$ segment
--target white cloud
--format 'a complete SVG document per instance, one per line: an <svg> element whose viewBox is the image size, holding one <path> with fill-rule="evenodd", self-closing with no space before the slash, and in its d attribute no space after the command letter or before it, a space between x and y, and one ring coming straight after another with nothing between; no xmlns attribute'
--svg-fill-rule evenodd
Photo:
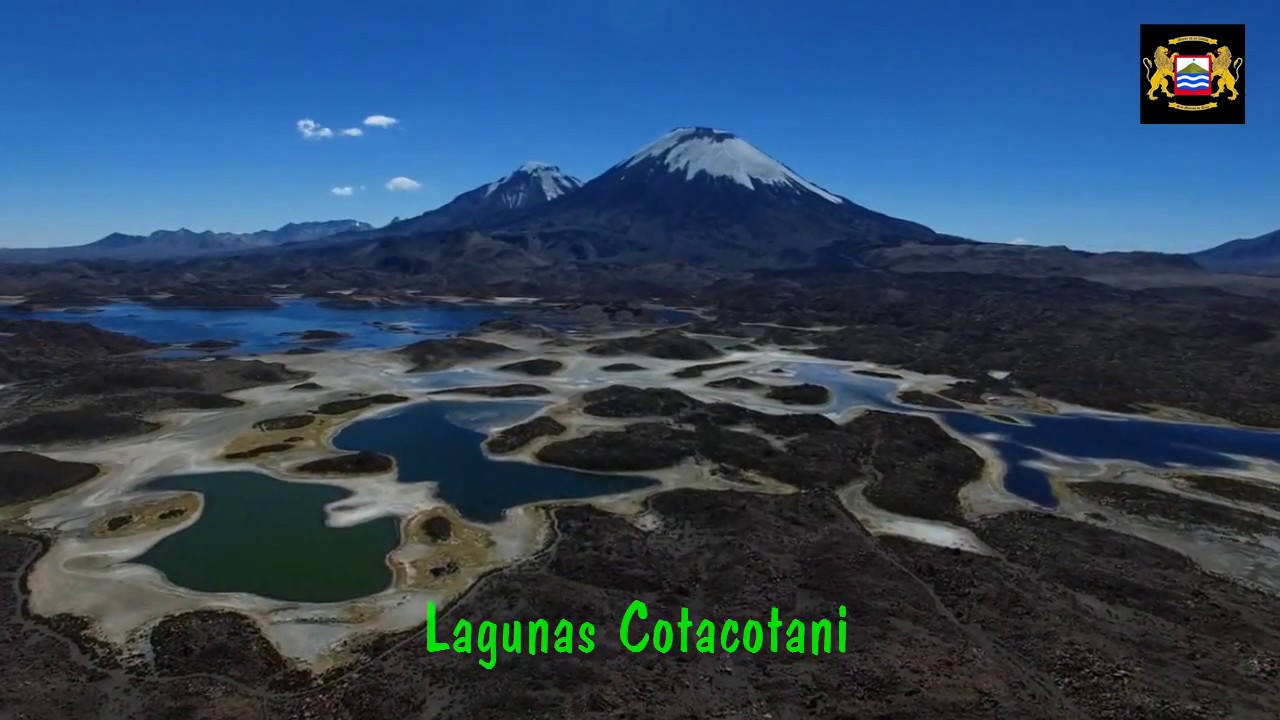
<svg viewBox="0 0 1280 720"><path fill-rule="evenodd" d="M1016 245L1024 245L1028 242L1023 238L1019 237L1015 238L1011 241L1011 244Z"/></svg>
<svg viewBox="0 0 1280 720"><path fill-rule="evenodd" d="M390 179L385 186L389 191L413 191L421 188L421 183L407 177L401 176Z"/></svg>
<svg viewBox="0 0 1280 720"><path fill-rule="evenodd" d="M336 196L343 197L349 197L353 195L355 191L353 187L349 186L340 186L332 188L331 192Z"/></svg>
<svg viewBox="0 0 1280 720"><path fill-rule="evenodd" d="M308 118L297 121L296 127L300 135L305 139L311 140L328 139L340 136L345 137L358 137L364 135L364 131L358 127L347 128L336 132L331 128L322 125Z"/></svg>
<svg viewBox="0 0 1280 720"><path fill-rule="evenodd" d="M305 139L324 139L333 137L333 132L330 128L321 126L312 119L303 119L296 122L296 127L301 136Z"/></svg>
<svg viewBox="0 0 1280 720"><path fill-rule="evenodd" d="M383 128L388 128L399 123L396 118L384 115L371 115L364 119L363 124L367 126L371 126Z"/></svg>

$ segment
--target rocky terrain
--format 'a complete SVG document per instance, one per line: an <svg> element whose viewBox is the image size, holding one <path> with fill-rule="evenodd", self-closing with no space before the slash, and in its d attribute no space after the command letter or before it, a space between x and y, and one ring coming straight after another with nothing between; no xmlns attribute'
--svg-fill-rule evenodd
<svg viewBox="0 0 1280 720"><path fill-rule="evenodd" d="M560 370L565 366L560 361L543 358L536 358L502 365L497 369L510 372L516 372L533 376L545 376L552 375Z"/></svg>
<svg viewBox="0 0 1280 720"><path fill-rule="evenodd" d="M370 474L388 472L394 467L394 460L386 455L371 451L360 451L344 454L329 458L324 458L304 463L295 468L298 472L321 475L330 474Z"/></svg>
<svg viewBox="0 0 1280 720"><path fill-rule="evenodd" d="M501 430L485 442L485 446L490 452L499 454L511 452L524 446L538 438L563 434L567 429L563 424L550 417L541 416L530 420Z"/></svg>
<svg viewBox="0 0 1280 720"><path fill-rule="evenodd" d="M1180 496L1143 486L1124 483L1090 482L1077 485L1074 490L1085 497L1097 500L1100 504L1118 509L1130 515L1159 518L1171 521L1181 526L1225 530L1256 539L1266 536L1280 535L1280 520L1239 508Z"/></svg>
<svg viewBox="0 0 1280 720"><path fill-rule="evenodd" d="M355 397L349 399L327 402L318 406L314 412L323 415L341 415L376 405L387 405L405 402L409 399L403 396L387 393Z"/></svg>
<svg viewBox="0 0 1280 720"><path fill-rule="evenodd" d="M282 442L280 443L271 443L254 447L243 451L229 452L224 457L229 460L244 460L256 458L266 455L285 452L291 450L295 447L293 443Z"/></svg>
<svg viewBox="0 0 1280 720"><path fill-rule="evenodd" d="M721 369L727 367L744 364L744 361L729 360L725 361L691 365L673 372L672 376L678 378L688 378L701 377L708 371Z"/></svg>
<svg viewBox="0 0 1280 720"><path fill-rule="evenodd" d="M445 369L459 362L466 360L489 358L512 352L511 348L495 343L468 338L452 338L448 339L428 339L407 346L397 351L414 363L414 370L423 371Z"/></svg>
<svg viewBox="0 0 1280 720"><path fill-rule="evenodd" d="M218 351L233 348L240 344L240 341L232 340L207 339L186 344L187 348L195 350Z"/></svg>
<svg viewBox="0 0 1280 720"><path fill-rule="evenodd" d="M134 337L99 329L88 323L70 323L34 320L9 320L0 318L0 383L50 378L69 365L152 349L156 345Z"/></svg>
<svg viewBox="0 0 1280 720"><path fill-rule="evenodd" d="M98 468L92 464L60 461L34 453L21 451L0 451L0 505L8 505L30 501L73 487L93 478L99 473Z"/></svg>
<svg viewBox="0 0 1280 720"><path fill-rule="evenodd" d="M91 441L146 432L158 427L144 417L160 411L178 409L213 409L239 406L240 402L223 394L260 385L304 379L305 375L279 364L253 360L216 359L209 361L161 359L131 353L154 347L135 338L82 325L23 320L6 322L8 335L0 339L0 371L22 381L0 386L0 445L42 445Z"/></svg>
<svg viewBox="0 0 1280 720"><path fill-rule="evenodd" d="M481 670L474 656L425 652L420 630L383 638L368 647L363 662L317 679L291 671L250 623L230 613L202 612L175 616L150 631L154 657L120 666L79 634L76 624L34 618L24 613L22 577L41 544L14 536L0 536L0 597L7 648L0 661L5 676L0 705L20 718L149 718L158 716L216 718L456 718L520 716L627 717L842 717L1053 718L1272 718L1280 708L1275 682L1280 671L1280 600L1202 572L1178 554L1113 530L1037 514L1012 513L981 521L974 529L999 555L985 556L867 534L825 489L787 496L685 490L657 495L648 508L662 523L648 530L588 507L555 510L557 541L536 559L490 576L444 612L444 621L564 618L597 625L597 648L590 654L537 656L500 654L495 670ZM695 616L766 619L770 606L796 617L827 617L838 604L849 608L849 653L825 656L626 653L615 632L621 612L634 599L643 599L658 618L688 606ZM935 439L923 446L946 455Z"/></svg>
<svg viewBox="0 0 1280 720"><path fill-rule="evenodd" d="M1201 475L1191 475L1184 478L1190 487L1196 490L1220 497L1259 504L1280 511L1280 489L1238 479L1225 477Z"/></svg>
<svg viewBox="0 0 1280 720"><path fill-rule="evenodd" d="M453 394L474 395L497 398L508 398L531 397L549 394L548 390L544 387L527 383L516 383L494 386L479 386L455 388L431 392L434 394Z"/></svg>
<svg viewBox="0 0 1280 720"><path fill-rule="evenodd" d="M687 360L703 360L721 356L721 353L705 341L689 337L683 333L667 331L641 336L631 336L603 342L587 349L588 354L603 356L626 354L639 354L664 359Z"/></svg>
<svg viewBox="0 0 1280 720"><path fill-rule="evenodd" d="M569 278L553 270L540 276L536 287L521 288L544 297L608 300L641 291L673 304L705 306L716 320L696 323L694 330L737 333L745 340L792 347L817 346L815 352L832 357L867 360L980 380L993 370L1012 372L1008 385L1086 405L1119 410L1142 410L1148 404L1178 407L1244 423L1269 426L1280 423L1280 385L1265 369L1276 360L1280 302L1202 287L1182 286L1133 290L1072 278L1027 279L1002 275L935 272L904 274L847 270L837 275L812 271L685 284L678 275L665 276L664 285L636 286L639 279L653 276L652 267L582 270ZM404 353L427 370L502 351L474 337L449 341L428 340ZM458 273L442 285L425 276L404 277L384 271L362 274L339 269L323 274L325 288L374 284L387 290L410 282L428 292L460 288L466 273ZM718 351L693 338L664 348L662 334L645 342L645 355L716 360ZM28 276L0 271L0 290L24 291L57 281L67 271L41 265ZM268 289L272 281L283 280L304 293L319 281L274 277L268 264L236 279L239 287ZM90 270L68 302L79 300L94 287L98 271ZM0 343L0 368L21 365L40 368L41 358L5 363L6 344ZM161 290L167 275L147 275L148 290ZM598 353L628 351L605 341L598 344ZM500 286L484 285L486 293L504 289ZM207 305L223 302L210 293ZM206 282L218 286L216 271ZM765 322L789 327L746 325Z"/></svg>
<svg viewBox="0 0 1280 720"><path fill-rule="evenodd" d="M763 328L742 323L770 322L797 327L795 339L813 346L812 353L832 358L863 360L981 381L956 390L971 390L976 400L989 391L1007 394L1018 389L1087 406L1120 411L1144 411L1153 405L1179 408L1248 425L1280 427L1280 378L1266 370L1280 360L1280 302L1201 288L1127 290L1078 279L1027 279L1005 276L934 273L913 275L848 274L839 278L813 278L805 281L723 282L699 292L698 299L714 309L715 320L695 324L693 329L752 337L763 334ZM1004 382L988 377L992 370L1010 373ZM803 330L822 325L833 329Z"/></svg>
<svg viewBox="0 0 1280 720"><path fill-rule="evenodd" d="M766 396L789 405L820 405L829 401L830 393L824 386L809 383L771 387L766 393Z"/></svg>
<svg viewBox="0 0 1280 720"><path fill-rule="evenodd" d="M955 496L959 489L981 473L982 462L974 452L955 441L931 418L867 410L842 426L817 414L772 415L722 403L706 404L674 390L614 386L584 394L584 413L602 417L638 419L621 429L597 431L568 440L554 440L537 450L536 457L543 462L594 471L631 472L666 468L693 457L730 470L734 476L748 470L800 488L834 490L849 484L861 473L869 478L864 493L878 508L913 517L966 524Z"/></svg>
<svg viewBox="0 0 1280 720"><path fill-rule="evenodd" d="M675 389L626 386L629 358L608 363L620 384L581 396L582 413L608 426L577 435L557 419L542 417L499 431L486 444L497 455L533 446L541 462L601 471L659 470L692 460L742 482L768 477L799 490L789 496L702 489L658 493L646 502L641 522L586 507L557 507L548 545L529 560L490 574L444 611L445 619L567 618L597 623L599 647L592 655L502 656L493 671L480 670L474 657L425 652L421 631L372 638L351 665L314 677L289 666L245 616L205 611L169 617L150 630L154 655L123 659L90 638L74 618L36 618L26 611L24 574L43 547L39 538L0 536L0 626L9 652L1 653L0 714L33 718L246 718L653 717L1093 718L1104 719L1275 718L1280 712L1280 599L1107 524L1019 510L975 520L964 513L958 490L982 475L982 459L929 418L869 410L841 424L802 404L783 416L697 399ZM850 272L725 278L695 291L646 286L658 301L707 309L686 331L733 335L744 342L969 379L940 393L904 392L906 402L933 407L1027 393L1108 409L1199 413L1235 422L1280 427L1280 381L1275 378L1280 310L1274 301L1198 288L1128 290L1086 281L940 273ZM231 390L306 378L282 365L254 360L158 360L134 339L74 326L6 320L0 360L14 375L0 391L0 444L56 444L148 430L148 413L176 407L220 407ZM827 616L838 603L849 608L851 652L842 656L629 654L618 646L616 618L634 597L663 615L683 606L712 617L762 617L772 605L799 617ZM1233 532L1251 541L1278 533L1274 517L1210 502L1213 498L1280 508L1276 489L1231 478L1189 474L1174 481L1199 499L1130 484L1080 482L1071 492L1112 512L1198 531ZM877 509L963 527L993 551L982 555L869 532L835 494L853 482ZM692 380L729 367L717 346L680 332L663 331L593 343L592 358L638 355L697 363L675 379ZM87 467L22 452L0 455L0 490L16 502L93 478ZM424 372L480 359L501 366L513 347L473 337L415 342L398 353ZM826 388L768 378L769 384L732 374L709 383L812 404L827 402ZM334 416L407 398L390 394L353 397L322 404L315 414ZM348 455L320 460L315 472L378 472L380 467ZM552 290L602 308L614 284L597 285L587 302L577 283ZM550 377L564 369L533 360L506 364L507 371ZM262 421L270 431L301 427L313 415L286 415ZM558 336L516 323L501 331L556 344ZM521 383L480 388L484 394L511 396L541 386Z"/></svg>
<svg viewBox="0 0 1280 720"><path fill-rule="evenodd" d="M281 430L302 428L315 423L315 416L309 415L294 415L266 419L253 423L254 429L264 432L269 432Z"/></svg>
<svg viewBox="0 0 1280 720"><path fill-rule="evenodd" d="M629 372L646 369L642 366L634 363L624 363L614 363L602 366L601 365L601 370L608 372Z"/></svg>

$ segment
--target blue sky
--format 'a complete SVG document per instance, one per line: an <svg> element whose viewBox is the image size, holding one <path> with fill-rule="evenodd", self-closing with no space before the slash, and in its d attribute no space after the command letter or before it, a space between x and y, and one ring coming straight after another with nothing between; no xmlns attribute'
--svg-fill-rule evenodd
<svg viewBox="0 0 1280 720"><path fill-rule="evenodd" d="M806 177L865 206L975 239L1069 245L1086 249L1132 248L1185 251L1280 228L1280 59L1280 4L1267 0L1235 2L1213 15L1205 2L847 2L835 0L478 0L251 2L0 0L0 246L79 244L114 231L142 233L165 227L246 231L302 220L351 217L379 224L430 209L529 160L549 161L586 180L676 125L709 125L733 131ZM1135 96L1138 25L1143 22L1247 22L1248 123L1243 126L1140 126ZM302 118L332 129L362 128L363 136L305 140L295 127ZM400 175L422 184L416 191L389 192L384 184ZM362 126L371 114L395 117L394 127ZM351 197L334 196L332 188L350 186Z"/></svg>

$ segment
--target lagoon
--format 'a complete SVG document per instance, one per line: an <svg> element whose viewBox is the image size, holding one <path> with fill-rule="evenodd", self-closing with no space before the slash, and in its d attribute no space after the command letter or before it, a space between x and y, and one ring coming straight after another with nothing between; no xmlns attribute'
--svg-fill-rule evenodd
<svg viewBox="0 0 1280 720"><path fill-rule="evenodd" d="M163 351L167 357L214 354L243 355L277 353L308 345L329 349L385 349L403 346L423 339L455 336L487 321L515 316L523 311L519 308L494 305L437 305L360 308L328 308L313 298L275 298L279 308L234 308L200 309L155 307L141 303L123 301L90 308L24 311L0 305L0 318L89 323L97 327L138 337L155 343L179 345L209 339L238 341L239 345L212 353L176 350ZM662 309L650 311L661 324L676 324L689 321L694 316L682 311ZM561 330L573 329L573 318L540 313L535 322ZM339 339L304 342L297 335L316 329L340 332L347 336Z"/></svg>
<svg viewBox="0 0 1280 720"><path fill-rule="evenodd" d="M300 341L296 334L317 328L345 333L349 337L310 344L327 348L366 349L399 347L426 338L451 336L471 329L485 321L507 316L507 311L490 307L440 307L436 306L363 309L343 309L324 307L317 300L305 298L277 298L280 308L212 309L159 308L140 303L120 302L80 311L50 310L26 312L0 307L0 316L15 319L35 319L68 322L87 322L99 328L132 335L155 343L178 344L210 339L239 341L239 345L218 354L238 355L281 352L308 344ZM384 329L391 325L404 327L404 332Z"/></svg>
<svg viewBox="0 0 1280 720"><path fill-rule="evenodd" d="M497 522L506 509L528 503L586 498L636 490L655 484L653 479L636 476L599 474L523 462L490 459L481 448L487 428L515 423L535 413L541 405L536 403L435 401L422 403L353 424L336 435L333 445L344 450L373 450L396 458L400 482L435 482L438 496L467 518L479 522Z"/></svg>
<svg viewBox="0 0 1280 720"><path fill-rule="evenodd" d="M398 520L386 516L348 527L326 525L324 506L350 497L350 491L329 485L283 481L259 472L232 471L166 476L145 484L144 491L196 491L204 497L203 512L193 525L164 538L135 561L159 569L171 583L196 591L249 593L279 600L322 603L343 601L375 594L389 587L393 578L384 558L399 542ZM469 520L486 523L501 520L506 509L533 502L576 499L640 489L656 483L649 478L595 474L568 469L488 459L481 450L482 428L517 422L540 408L536 403L430 402L355 423L337 435L335 446L348 450L372 449L396 458L401 482L436 482L438 495Z"/></svg>
<svg viewBox="0 0 1280 720"><path fill-rule="evenodd" d="M1245 457L1280 462L1280 433L1266 430L1162 421L1137 417L1118 417L1078 413L1055 415L1027 413L1004 413L1024 424L1003 422L969 412L945 411L941 415L945 423L957 432L986 439L1001 455L1008 467L1005 485L1011 492L1046 507L1057 507L1045 473L1024 463L1043 458L1044 452L1092 462L1125 461L1165 470L1187 467L1206 469L1241 469L1247 466Z"/></svg>
<svg viewBox="0 0 1280 720"><path fill-rule="evenodd" d="M286 482L258 472L234 471L166 476L144 485L144 490L197 492L203 496L203 512L193 525L164 538L134 561L159 569L171 583L193 590L214 593L247 593L280 600L306 602L337 602L375 594L391 586L392 574L384 558L399 542L398 521L390 517L377 518L349 527L327 526L325 506L351 496L349 491L329 485Z"/></svg>

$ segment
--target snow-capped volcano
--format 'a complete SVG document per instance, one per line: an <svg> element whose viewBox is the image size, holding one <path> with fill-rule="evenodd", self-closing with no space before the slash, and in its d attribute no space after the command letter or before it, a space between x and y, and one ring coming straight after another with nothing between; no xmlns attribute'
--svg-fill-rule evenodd
<svg viewBox="0 0 1280 720"><path fill-rule="evenodd" d="M516 171L485 186L484 197L493 198L508 209L517 209L553 199L581 186L581 181L562 172L558 166L537 162L527 162L519 167Z"/></svg>
<svg viewBox="0 0 1280 720"><path fill-rule="evenodd" d="M710 178L728 179L750 189L766 186L812 193L832 203L840 204L849 202L804 179L787 167L733 134L722 130L708 128L686 127L672 130L615 167L643 169L646 165L657 161L671 173L683 173L686 180L693 180L700 172Z"/></svg>
<svg viewBox="0 0 1280 720"><path fill-rule="evenodd" d="M866 249L917 241L929 242L937 236L927 227L866 209L807 180L782 163L730 132L702 127L681 127L670 131L561 199L519 212L496 227L519 234L537 233L542 253L560 250L575 261L644 262L652 260L724 268L767 268L828 265L836 255L844 261Z"/></svg>
<svg viewBox="0 0 1280 720"><path fill-rule="evenodd" d="M825 271L872 265L873 252L906 244L954 242L921 225L875 212L824 189L731 132L701 127L683 127L670 131L584 184L546 163L526 163L504 177L462 194L442 207L412 219L396 222L364 236L376 241L379 252L410 259L405 268L448 268L482 250L485 257L517 258L531 270L550 268L565 272L586 265L624 266L659 265L694 272L785 271L821 268ZM440 233L470 227L477 232Z"/></svg>
<svg viewBox="0 0 1280 720"><path fill-rule="evenodd" d="M447 204L413 218L396 222L380 230L378 234L406 235L450 229L466 226L489 226L499 223L512 212L535 207L574 191L582 185L580 180L562 172L558 166L539 162L527 162L509 174L494 181L460 194Z"/></svg>

